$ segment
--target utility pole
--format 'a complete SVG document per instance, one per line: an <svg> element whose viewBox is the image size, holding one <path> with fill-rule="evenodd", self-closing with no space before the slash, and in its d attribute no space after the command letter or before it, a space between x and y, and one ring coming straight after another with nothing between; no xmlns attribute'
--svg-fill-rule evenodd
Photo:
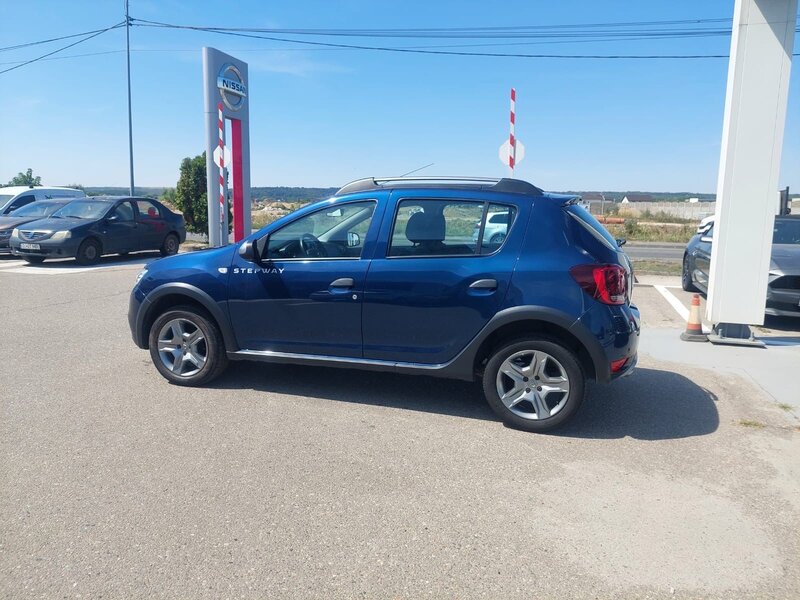
<svg viewBox="0 0 800 600"><path fill-rule="evenodd" d="M132 120L131 97L130 59L130 28L129 5L129 0L125 0L126 34L127 75L128 114L129 144L129 157L130 179L130 195L135 196L134 175L133 142L132 135Z"/></svg>

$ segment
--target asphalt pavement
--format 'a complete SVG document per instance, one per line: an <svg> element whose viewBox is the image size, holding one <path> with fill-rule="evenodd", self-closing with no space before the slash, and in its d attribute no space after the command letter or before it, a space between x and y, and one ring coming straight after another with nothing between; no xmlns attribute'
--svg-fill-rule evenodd
<svg viewBox="0 0 800 600"><path fill-rule="evenodd" d="M106 260L100 268L27 267L0 260L0 312L3 316L0 411L0 596L7 598L644 598L797 598L800 585L800 437L795 416L782 409L744 377L644 355L635 374L610 386L591 386L584 405L571 425L554 435L537 435L506 429L487 408L478 385L420 377L308 367L239 363L208 388L188 389L168 384L131 340L126 320L128 294L145 256L126 261ZM637 288L636 295L648 323L655 327L667 303Z"/></svg>
<svg viewBox="0 0 800 600"><path fill-rule="evenodd" d="M686 244L681 243L659 242L644 242L628 241L623 248L630 258L636 260L657 260L678 261L682 260L684 251Z"/></svg>

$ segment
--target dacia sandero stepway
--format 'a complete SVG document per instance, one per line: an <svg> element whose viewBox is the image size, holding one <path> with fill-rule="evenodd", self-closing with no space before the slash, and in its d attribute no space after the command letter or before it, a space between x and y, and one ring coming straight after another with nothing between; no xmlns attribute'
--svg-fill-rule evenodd
<svg viewBox="0 0 800 600"><path fill-rule="evenodd" d="M391 179L368 178L345 185L330 199L313 203L272 223L235 244L166 258L152 263L140 273L130 298L129 322L135 344L149 351L157 370L173 384L199 386L221 375L230 359L365 369L480 381L488 404L507 425L530 431L547 431L564 423L580 408L587 379L605 383L631 372L636 364L640 322L638 310L631 303L632 277L631 264L618 243L578 202L579 197L545 192L525 181L451 178ZM503 235L488 234L487 215L504 225Z"/></svg>

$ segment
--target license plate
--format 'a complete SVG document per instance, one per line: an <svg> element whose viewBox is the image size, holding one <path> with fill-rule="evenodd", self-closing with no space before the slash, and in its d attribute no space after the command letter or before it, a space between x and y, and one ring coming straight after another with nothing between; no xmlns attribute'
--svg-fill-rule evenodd
<svg viewBox="0 0 800 600"><path fill-rule="evenodd" d="M24 250L40 250L40 244L34 243L20 243L20 248Z"/></svg>

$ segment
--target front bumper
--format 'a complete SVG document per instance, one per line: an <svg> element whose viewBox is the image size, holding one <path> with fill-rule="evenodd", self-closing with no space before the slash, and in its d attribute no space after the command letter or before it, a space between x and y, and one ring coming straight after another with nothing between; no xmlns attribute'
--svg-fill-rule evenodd
<svg viewBox="0 0 800 600"><path fill-rule="evenodd" d="M79 240L70 239L58 240L47 239L33 242L32 243L39 244L39 250L25 249L20 248L21 240L15 239L10 242L11 253L18 256L37 256L51 258L68 258L76 256L79 244Z"/></svg>
<svg viewBox="0 0 800 600"><path fill-rule="evenodd" d="M800 289L787 288L781 287L779 288L773 287L772 282L768 288L765 313L769 315L777 316L800 317Z"/></svg>

